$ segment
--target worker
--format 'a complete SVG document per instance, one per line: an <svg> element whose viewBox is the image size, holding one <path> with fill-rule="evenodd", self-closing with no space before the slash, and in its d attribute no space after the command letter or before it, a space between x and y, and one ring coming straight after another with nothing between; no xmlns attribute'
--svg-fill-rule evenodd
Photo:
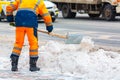
<svg viewBox="0 0 120 80"><path fill-rule="evenodd" d="M22 47L24 43L24 39L26 34L29 42L30 49L29 47L29 55L30 59L29 62L30 66L29 70L32 71L39 71L40 69L40 68L36 66L37 61L39 57L38 54L38 43L37 30L38 26L37 19L38 14L40 14L44 20L44 21L46 25L46 29L48 32L48 33L52 32L53 28L51 17L47 9L46 8L43 0L15 0L15 1L6 7L7 19L8 22L13 23L15 22L16 28L16 38L12 52L10 56L11 60L11 67L12 65L11 71L18 71L18 63L19 57L21 53ZM15 18L14 20L13 13L16 9L17 11L17 12L15 16Z"/></svg>

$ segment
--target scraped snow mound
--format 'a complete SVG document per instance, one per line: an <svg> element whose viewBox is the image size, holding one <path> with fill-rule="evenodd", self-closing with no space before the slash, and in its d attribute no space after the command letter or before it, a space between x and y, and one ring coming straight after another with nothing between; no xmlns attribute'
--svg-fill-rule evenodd
<svg viewBox="0 0 120 80"><path fill-rule="evenodd" d="M100 49L95 51L91 50L93 51L90 50L94 48L94 43L90 37L84 37L81 41L81 43L79 44L64 44L59 42L53 41L48 41L44 46L40 46L39 51L39 55L38 66L40 66L41 70L40 72L50 72L51 74L55 73L60 74L64 76L69 76L69 75L73 77L80 77L80 78L76 80L82 79L80 80L120 80L120 55L118 52L106 51L102 49ZM27 47L24 47L24 48L20 57L18 68L19 68L19 71L22 71L29 74L29 55L29 51ZM10 58L8 58L8 54L5 54L3 57L1 54L0 59L0 70L3 71L10 71L11 67L10 60ZM9 48L5 47L6 51L9 52ZM71 79L64 79L67 80L73 80ZM14 79L9 79L12 80ZM1 80L1 77L0 79Z"/></svg>
<svg viewBox="0 0 120 80"><path fill-rule="evenodd" d="M45 46L43 46L39 49L40 55L39 54L40 58L38 63L41 67L41 71L42 70L53 72L65 74L73 74L71 75L82 77L83 79L92 80L118 80L120 79L119 75L120 71L120 54L119 54L115 52L107 51L105 51L102 49L97 50L99 51L89 52L93 47L94 49L94 42L89 37L85 37L81 42L81 44L64 44L53 41L49 41Z"/></svg>

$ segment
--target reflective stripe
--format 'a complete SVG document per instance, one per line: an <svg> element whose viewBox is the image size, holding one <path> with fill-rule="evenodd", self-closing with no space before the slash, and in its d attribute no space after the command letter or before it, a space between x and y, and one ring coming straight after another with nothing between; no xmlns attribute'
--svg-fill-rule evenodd
<svg viewBox="0 0 120 80"><path fill-rule="evenodd" d="M20 3L22 3L22 0L20 0Z"/></svg>
<svg viewBox="0 0 120 80"><path fill-rule="evenodd" d="M20 0L19 4L18 5L18 9L19 7L19 6L22 2L22 0Z"/></svg>
<svg viewBox="0 0 120 80"><path fill-rule="evenodd" d="M36 50L30 50L30 52L38 52L37 48Z"/></svg>
<svg viewBox="0 0 120 80"><path fill-rule="evenodd" d="M36 9L40 3L40 0L38 0L34 7L34 10L36 10Z"/></svg>
<svg viewBox="0 0 120 80"><path fill-rule="evenodd" d="M19 8L19 10L26 10L26 9L34 12L35 13L36 13L36 9L40 3L40 0L38 0L36 4L35 5L33 10L29 8ZM20 0L20 5L22 2L22 0Z"/></svg>
<svg viewBox="0 0 120 80"><path fill-rule="evenodd" d="M52 22L50 22L45 24L48 26L51 26L52 24Z"/></svg>
<svg viewBox="0 0 120 80"><path fill-rule="evenodd" d="M12 54L18 55L19 56L21 54L13 51Z"/></svg>
<svg viewBox="0 0 120 80"><path fill-rule="evenodd" d="M19 54L17 53L12 52L12 54L17 55L15 56L19 56Z"/></svg>
<svg viewBox="0 0 120 80"><path fill-rule="evenodd" d="M7 15L13 15L13 13L11 12L6 12Z"/></svg>
<svg viewBox="0 0 120 80"><path fill-rule="evenodd" d="M38 58L38 55L34 56L29 56L32 58Z"/></svg>
<svg viewBox="0 0 120 80"><path fill-rule="evenodd" d="M15 47L13 48L20 51L21 51L21 48Z"/></svg>
<svg viewBox="0 0 120 80"><path fill-rule="evenodd" d="M50 15L49 13L44 13L46 14L40 15L43 17Z"/></svg>
<svg viewBox="0 0 120 80"><path fill-rule="evenodd" d="M13 10L16 10L16 7L12 4L9 5L11 6Z"/></svg>

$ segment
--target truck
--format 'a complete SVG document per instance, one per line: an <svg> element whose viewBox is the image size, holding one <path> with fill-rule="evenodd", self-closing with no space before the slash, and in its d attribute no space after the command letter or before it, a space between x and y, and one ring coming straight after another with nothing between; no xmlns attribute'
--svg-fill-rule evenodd
<svg viewBox="0 0 120 80"><path fill-rule="evenodd" d="M116 16L120 16L120 0L49 0L51 1L57 5L58 9L62 12L62 16L65 18L74 18L76 17L76 13L80 13L85 14L85 13L89 15L89 17L94 19L95 18L99 18L101 15L103 19L109 21L115 20Z"/></svg>

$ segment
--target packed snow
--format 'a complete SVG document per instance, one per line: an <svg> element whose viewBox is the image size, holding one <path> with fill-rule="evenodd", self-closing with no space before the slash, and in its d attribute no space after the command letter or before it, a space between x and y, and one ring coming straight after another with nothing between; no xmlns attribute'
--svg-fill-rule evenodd
<svg viewBox="0 0 120 80"><path fill-rule="evenodd" d="M39 47L39 58L38 62L37 62L41 69L42 70L37 73L33 74L29 71L29 54L25 54L28 53L28 50L26 50L28 46L24 46L23 48L24 48L20 57L19 64L19 70L20 74L27 75L32 76L30 75L38 76L44 74L49 74L53 75L55 74L59 75L54 79L56 80L120 80L120 54L119 52L107 51L103 49L93 50L95 48L95 44L90 37L84 37L81 42L80 44L67 44L51 40L46 42L45 44ZM9 73L13 73L11 72L10 71L10 60L9 56L10 54L6 55L8 56L1 56L0 59L0 71L5 72L3 71L7 71ZM2 44L1 42L0 44L0 48L2 49L3 47L9 49L6 51L11 51L12 48ZM3 77L0 75L0 80L14 80L12 77L12 79L8 77ZM31 80L43 80L41 79L36 79L31 78ZM44 80L48 80L50 79L42 79ZM23 80L21 79L16 79L19 80ZM3 75L1 72L0 74L2 74ZM49 80L53 80L53 79L52 79ZM6 52L5 50L4 52ZM67 77L68 76L70 77Z"/></svg>

